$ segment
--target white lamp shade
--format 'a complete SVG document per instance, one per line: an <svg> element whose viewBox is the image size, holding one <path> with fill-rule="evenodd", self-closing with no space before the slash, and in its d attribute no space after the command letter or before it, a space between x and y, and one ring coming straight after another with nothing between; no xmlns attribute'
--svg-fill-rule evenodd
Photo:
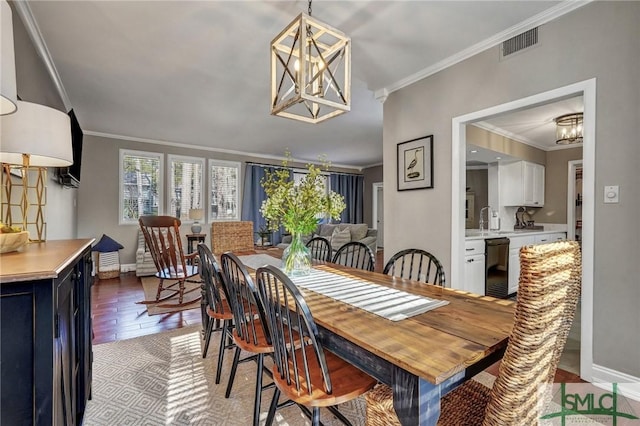
<svg viewBox="0 0 640 426"><path fill-rule="evenodd" d="M10 114L16 111L17 101L16 76L13 35L12 18L12 12L10 7L6 0L0 0L0 49L0 115Z"/></svg>
<svg viewBox="0 0 640 426"><path fill-rule="evenodd" d="M18 110L13 114L0 117L0 162L23 165L23 154L29 154L29 165L39 167L66 167L73 164L73 158L71 132L69 116L65 113L49 107L24 101L18 101Z"/></svg>
<svg viewBox="0 0 640 426"><path fill-rule="evenodd" d="M204 210L202 209L190 209L189 214L189 218L195 220L195 221L202 220L204 216Z"/></svg>

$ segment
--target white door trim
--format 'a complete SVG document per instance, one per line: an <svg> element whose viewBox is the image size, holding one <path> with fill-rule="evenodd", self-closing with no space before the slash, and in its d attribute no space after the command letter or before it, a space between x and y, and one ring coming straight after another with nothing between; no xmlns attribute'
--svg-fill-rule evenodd
<svg viewBox="0 0 640 426"><path fill-rule="evenodd" d="M593 376L593 290L595 191L595 157L596 79L593 78L556 89L453 118L452 123L452 182L451 261L451 281L456 282L464 277L464 218L463 213L466 152L466 125L470 123L511 111L520 110L579 95L583 95L584 105L583 153L583 219L582 262L581 330L580 377L587 381L591 381Z"/></svg>
<svg viewBox="0 0 640 426"><path fill-rule="evenodd" d="M374 229L378 229L377 221L378 217L377 209L378 205L378 197L377 192L379 188L383 188L383 182L377 182L372 184L373 189L372 208L372 228Z"/></svg>

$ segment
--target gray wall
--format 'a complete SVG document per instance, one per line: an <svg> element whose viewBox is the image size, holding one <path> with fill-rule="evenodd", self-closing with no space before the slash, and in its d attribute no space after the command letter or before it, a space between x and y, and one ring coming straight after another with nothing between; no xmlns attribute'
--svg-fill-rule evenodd
<svg viewBox="0 0 640 426"><path fill-rule="evenodd" d="M541 223L566 223L567 213L568 168L569 161L582 159L582 147L575 147L575 148L551 151L546 153L545 184L545 205L536 212L534 216L535 221Z"/></svg>
<svg viewBox="0 0 640 426"><path fill-rule="evenodd" d="M98 238L104 233L122 244L125 248L119 252L121 264L135 263L135 252L137 248L137 225L119 225L119 149L127 149L206 158L241 162L241 187L244 179L244 162L248 161L260 163L280 165L282 163L277 160L231 154L180 146L175 146L129 141L95 136L85 135L84 140L82 171L82 181L79 189L78 202L78 236ZM206 242L209 243L210 225L203 223L202 232L207 234ZM331 170L353 173L358 173L355 169L333 168ZM185 224L180 231L183 236L189 232L190 224ZM292 167L306 167L300 163L292 163ZM239 201L242 202L242 187ZM165 177L167 159L165 155Z"/></svg>
<svg viewBox="0 0 640 426"><path fill-rule="evenodd" d="M480 211L483 207L489 205L488 198L488 173L487 169L466 169L466 187L470 189L466 192L474 194L474 221L473 225L466 228L477 229L479 228Z"/></svg>
<svg viewBox="0 0 640 426"><path fill-rule="evenodd" d="M64 105L41 59L38 55L26 31L22 22L16 12L13 4L9 1L13 14L14 46L15 54L17 89L18 96L21 100L47 106L66 112ZM76 214L75 203L77 195L77 190L64 188L55 181L55 169L49 168L48 173L48 179L46 185L46 194L47 204L45 208L46 236L48 240L76 238Z"/></svg>
<svg viewBox="0 0 640 426"><path fill-rule="evenodd" d="M467 142L475 145L479 147L488 149L492 151L503 153L519 159L544 165L546 160L545 151L517 141L507 137L491 132L473 125L466 126L467 138Z"/></svg>
<svg viewBox="0 0 640 426"><path fill-rule="evenodd" d="M636 219L640 206L640 188L637 171L640 148L637 139L640 132L640 85L637 78L640 65L640 2L593 2L540 27L540 45L504 61L498 61L498 47L493 48L391 94L384 105L384 127L383 138L385 201L385 252L392 253L410 245L427 249L441 259L448 274L451 264L451 215L446 213L451 209L452 186L451 163L452 118L591 78L597 78L596 100L595 241L594 265L583 265L594 270L594 304L593 359L596 364L640 378L640 312L637 308L640 301L640 263L640 222ZM395 156L397 143L427 134L434 134L434 189L397 192L394 187L396 172ZM620 185L620 204L603 204L604 185Z"/></svg>
<svg viewBox="0 0 640 426"><path fill-rule="evenodd" d="M372 188L373 183L383 182L383 166L380 165L363 169L364 187L363 201L364 205L364 222L368 224L370 228L373 227L373 186Z"/></svg>

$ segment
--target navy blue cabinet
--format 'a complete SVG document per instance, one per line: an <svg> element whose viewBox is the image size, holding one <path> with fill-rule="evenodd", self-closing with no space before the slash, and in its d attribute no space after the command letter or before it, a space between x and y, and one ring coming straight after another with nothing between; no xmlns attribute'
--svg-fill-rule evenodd
<svg viewBox="0 0 640 426"><path fill-rule="evenodd" d="M28 245L23 253L2 254L2 269L0 276L0 425L81 425L86 404L91 392L91 366L92 362L91 341L91 257L90 250L91 240L69 240Z"/></svg>

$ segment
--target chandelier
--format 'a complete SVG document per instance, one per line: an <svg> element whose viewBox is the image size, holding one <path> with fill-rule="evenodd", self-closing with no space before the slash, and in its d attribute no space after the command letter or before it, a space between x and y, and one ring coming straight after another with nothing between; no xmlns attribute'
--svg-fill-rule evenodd
<svg viewBox="0 0 640 426"><path fill-rule="evenodd" d="M350 38L340 31L311 17L311 1L309 1L308 14L302 13L271 41L271 114L311 123L317 123L346 112L350 110L351 50Z"/></svg>
<svg viewBox="0 0 640 426"><path fill-rule="evenodd" d="M575 144L583 142L583 113L571 113L555 118L556 126L556 144Z"/></svg>

